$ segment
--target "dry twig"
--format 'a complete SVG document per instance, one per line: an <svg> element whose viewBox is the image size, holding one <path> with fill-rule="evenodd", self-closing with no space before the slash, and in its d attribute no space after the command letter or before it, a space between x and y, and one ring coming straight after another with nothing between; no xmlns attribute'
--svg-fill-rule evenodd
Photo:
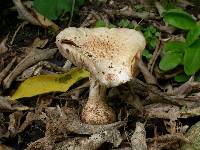
<svg viewBox="0 0 200 150"><path fill-rule="evenodd" d="M56 53L57 49L46 49L42 50L38 49L34 49L36 50L33 50L19 63L3 81L3 85L5 89L9 88L13 80L19 75L26 69L32 65L40 61L51 58L55 53Z"/></svg>
<svg viewBox="0 0 200 150"><path fill-rule="evenodd" d="M154 66L157 59L160 54L161 50L160 48L161 44L161 41L159 40L153 53L153 55L148 64L148 69L152 75L154 67Z"/></svg>
<svg viewBox="0 0 200 150"><path fill-rule="evenodd" d="M200 85L199 82L194 81L194 76L192 76L189 80L180 86L175 88L174 89L172 94L175 95L179 96L184 97L193 90L198 89L200 89Z"/></svg>
<svg viewBox="0 0 200 150"><path fill-rule="evenodd" d="M138 18L146 20L153 19L158 19L161 17L157 17L155 13L149 12L137 12L132 9L133 8L126 6L128 7L125 7L119 10L105 9L104 7L103 11L106 13L111 16L115 15L116 16L122 16L129 17Z"/></svg>
<svg viewBox="0 0 200 150"><path fill-rule="evenodd" d="M31 5L26 5L30 7L28 10L21 1L22 0L13 0L13 4L14 3L17 10L21 19L25 20L34 25L36 25L44 27L50 27L56 31L60 30L59 29L59 27L57 25L47 18L46 18L40 14L35 10L32 7L32 3L29 4Z"/></svg>
<svg viewBox="0 0 200 150"><path fill-rule="evenodd" d="M7 52L8 49L6 45L6 42L8 38L8 35L1 41L0 46L0 56L6 52Z"/></svg>
<svg viewBox="0 0 200 150"><path fill-rule="evenodd" d="M12 45L14 41L16 36L20 29L24 27L24 26L28 24L28 22L27 21L23 21L16 30L10 42L10 45Z"/></svg>
<svg viewBox="0 0 200 150"><path fill-rule="evenodd" d="M0 84L3 80L7 75L11 69L11 68L15 62L16 61L16 57L14 58L13 58L11 62L5 67L7 68L4 68L0 74Z"/></svg>

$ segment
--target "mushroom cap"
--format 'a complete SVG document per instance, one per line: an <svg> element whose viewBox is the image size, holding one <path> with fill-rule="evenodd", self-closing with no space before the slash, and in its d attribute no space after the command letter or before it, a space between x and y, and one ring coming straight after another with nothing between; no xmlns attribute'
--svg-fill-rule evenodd
<svg viewBox="0 0 200 150"><path fill-rule="evenodd" d="M112 87L117 86L130 80L135 77L133 72L136 66L135 63L135 56L139 56L145 47L146 44L145 39L141 33L133 29L119 28L110 28L112 29L101 27L103 28L79 28L71 27L65 29L58 34L56 39L56 43L62 55L68 59L74 64L87 70L97 79L99 80L100 84L105 85L108 87Z"/></svg>

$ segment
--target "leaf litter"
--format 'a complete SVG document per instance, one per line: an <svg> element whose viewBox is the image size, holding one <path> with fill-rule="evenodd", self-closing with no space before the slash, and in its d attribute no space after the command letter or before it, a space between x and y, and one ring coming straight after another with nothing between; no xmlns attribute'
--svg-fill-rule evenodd
<svg viewBox="0 0 200 150"><path fill-rule="evenodd" d="M1 143L0 148L15 149L16 144L22 149L104 149L134 149L138 150L153 149L176 149L180 148L184 149L184 145L189 146L194 143L194 147L199 145L194 142L190 133L199 133L198 122L200 120L199 83L196 79L196 75L191 77L188 81L182 84L175 82L172 78L184 71L182 67L170 71L164 72L160 71L158 65L162 54L163 43L171 39L180 39L184 37L182 33L177 32L176 28L170 26L166 24L161 20L163 9L161 3L156 2L155 6L150 3L142 1L128 2L130 1L100 1L95 6L93 1L89 2L79 10L79 14L75 14L76 19L72 18L71 26L95 27L95 22L102 19L107 27L117 26L119 20L128 18L130 23L137 28L143 26L154 25L161 33L159 42L152 52L153 56L150 62L144 60L138 63L138 67L140 70L136 79L124 85L108 90L109 99L109 103L115 111L118 117L118 121L114 123L105 125L91 125L83 123L80 117L81 110L87 99L88 95L88 80L79 78L80 74L74 76L71 64L65 69L63 58L58 53L54 43L58 29L65 25L59 24L57 25L38 13L27 3L23 3L19 0L13 0L20 17L27 22L24 27L16 25L19 29L3 37L0 46L1 66L0 79L1 83L0 92L0 137ZM72 74L73 82L66 84L63 89L58 86L56 90L51 88L47 82L43 82L44 87L38 83L38 78L44 77L42 81L49 76L56 76L60 77L64 74ZM33 38L23 40L30 40L29 43L25 48L18 44L18 39L25 30L25 28L37 28L38 31ZM186 1L180 1L176 4L186 9L194 6ZM39 119L39 127L42 131L37 138L28 141L26 137L35 137L38 133L36 123ZM22 84L26 83L34 85L35 89ZM71 80L68 78L62 78L61 82ZM192 27L195 24L192 18L187 17L191 20ZM40 27L46 28L51 27L56 31L49 29L41 29ZM145 9L141 7L132 7L139 5L144 5ZM170 16L172 12L167 13L165 19ZM42 92L35 93L36 89L40 89ZM25 87L22 91L20 88L20 84ZM175 24L184 28L184 24ZM30 26L31 23L41 27ZM16 102L10 99L15 99L20 98ZM45 92L44 88L51 89ZM85 78L88 74L83 72ZM194 38L198 39L198 33ZM193 18L198 19L198 15ZM190 38L190 43L194 41ZM35 77L36 81L32 81ZM15 139L14 143L11 139Z"/></svg>

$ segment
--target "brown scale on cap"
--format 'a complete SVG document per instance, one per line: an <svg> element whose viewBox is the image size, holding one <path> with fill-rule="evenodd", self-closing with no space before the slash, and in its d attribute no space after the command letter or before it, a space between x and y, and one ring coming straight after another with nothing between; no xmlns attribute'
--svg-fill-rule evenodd
<svg viewBox="0 0 200 150"><path fill-rule="evenodd" d="M110 43L109 40L110 39L102 40L98 38L92 38L91 40L89 39L87 43L86 41L83 45L79 46L85 51L83 52L89 52L93 54L93 57L100 58L104 58L108 59L113 58L116 54L117 56L117 54L119 50L113 48L117 46L113 46L113 43Z"/></svg>

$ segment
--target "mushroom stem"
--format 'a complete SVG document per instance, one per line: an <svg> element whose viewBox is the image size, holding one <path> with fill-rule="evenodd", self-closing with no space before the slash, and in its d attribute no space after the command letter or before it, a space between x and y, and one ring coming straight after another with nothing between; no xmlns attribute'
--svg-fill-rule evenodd
<svg viewBox="0 0 200 150"><path fill-rule="evenodd" d="M88 100L85 106L82 111L82 119L85 123L92 124L107 124L112 123L116 121L116 115L112 108L108 106L108 105L106 102L106 88L104 85L100 85L99 81L95 79L95 78L91 76L90 79L90 91Z"/></svg>

